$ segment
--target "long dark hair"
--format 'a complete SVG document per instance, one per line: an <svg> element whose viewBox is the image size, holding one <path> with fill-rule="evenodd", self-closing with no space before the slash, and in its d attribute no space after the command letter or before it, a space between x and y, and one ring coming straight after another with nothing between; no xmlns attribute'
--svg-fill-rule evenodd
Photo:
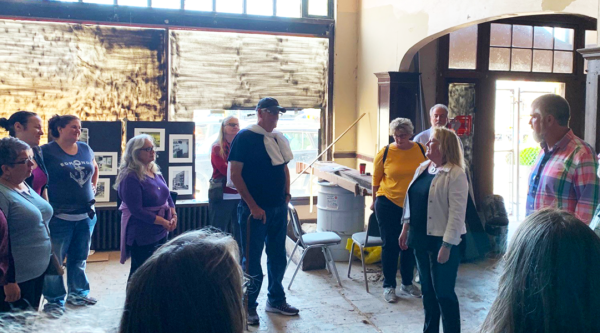
<svg viewBox="0 0 600 333"><path fill-rule="evenodd" d="M19 111L14 113L8 118L0 118L0 126L8 131L10 136L15 137L16 135L14 125L18 122L26 128L27 127L27 123L30 117L37 116L36 112L26 111Z"/></svg>
<svg viewBox="0 0 600 333"><path fill-rule="evenodd" d="M49 130L51 135L55 138L59 138L60 134L58 129L66 127L71 121L80 119L76 116L72 115L53 115L48 122Z"/></svg>
<svg viewBox="0 0 600 333"><path fill-rule="evenodd" d="M139 333L152 332L157 333L180 332L230 333L243 333L245 320L242 302L242 293L243 273L238 261L238 247L232 237L205 229L182 234L160 248L134 273L128 284L123 315L120 328L120 333Z"/></svg>
<svg viewBox="0 0 600 333"><path fill-rule="evenodd" d="M481 332L506 333L549 333L572 332L600 332L600 320L596 317L600 304L600 238L586 225L569 212L549 208L538 211L527 218L517 230L505 259L504 271L500 279L498 294L482 327Z"/></svg>

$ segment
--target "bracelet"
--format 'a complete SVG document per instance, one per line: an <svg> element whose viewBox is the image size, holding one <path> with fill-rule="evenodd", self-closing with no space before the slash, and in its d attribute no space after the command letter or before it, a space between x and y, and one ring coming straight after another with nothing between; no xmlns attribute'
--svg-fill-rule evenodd
<svg viewBox="0 0 600 333"><path fill-rule="evenodd" d="M444 241L442 244L442 247L448 248L448 249L452 247L453 245Z"/></svg>

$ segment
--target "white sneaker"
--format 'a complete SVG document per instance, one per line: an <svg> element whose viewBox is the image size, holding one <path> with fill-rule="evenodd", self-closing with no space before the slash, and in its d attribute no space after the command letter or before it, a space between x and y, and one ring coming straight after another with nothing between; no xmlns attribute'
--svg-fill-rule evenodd
<svg viewBox="0 0 600 333"><path fill-rule="evenodd" d="M384 288L383 297L384 295L384 300L389 303L395 303L397 299L397 297L395 293L395 289L393 288Z"/></svg>
<svg viewBox="0 0 600 333"><path fill-rule="evenodd" d="M412 296L418 298L422 297L422 293L421 293L420 289L413 284L409 285L410 286L401 285L401 289L402 293L408 296Z"/></svg>

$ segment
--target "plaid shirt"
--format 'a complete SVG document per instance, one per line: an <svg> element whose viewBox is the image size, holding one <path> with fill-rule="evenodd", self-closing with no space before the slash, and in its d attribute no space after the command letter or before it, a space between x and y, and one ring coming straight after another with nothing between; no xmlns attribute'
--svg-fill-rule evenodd
<svg viewBox="0 0 600 333"><path fill-rule="evenodd" d="M587 224L590 222L599 200L599 183L597 175L598 163L593 148L570 131L550 149L542 142L542 148L532 170L529 180L529 190L527 198L526 214L529 215L535 211L545 207L554 207L570 211Z"/></svg>

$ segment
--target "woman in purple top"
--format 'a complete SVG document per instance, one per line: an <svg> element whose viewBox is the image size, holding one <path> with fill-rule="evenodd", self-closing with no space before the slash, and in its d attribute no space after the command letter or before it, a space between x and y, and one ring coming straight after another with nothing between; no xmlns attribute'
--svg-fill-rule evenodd
<svg viewBox="0 0 600 333"><path fill-rule="evenodd" d="M168 186L154 161L156 156L152 137L148 135L138 135L129 140L125 148L115 186L122 201L120 208L122 212L121 227L121 264L131 257L131 265L129 277L167 240L168 232L173 231L177 225L177 216Z"/></svg>

